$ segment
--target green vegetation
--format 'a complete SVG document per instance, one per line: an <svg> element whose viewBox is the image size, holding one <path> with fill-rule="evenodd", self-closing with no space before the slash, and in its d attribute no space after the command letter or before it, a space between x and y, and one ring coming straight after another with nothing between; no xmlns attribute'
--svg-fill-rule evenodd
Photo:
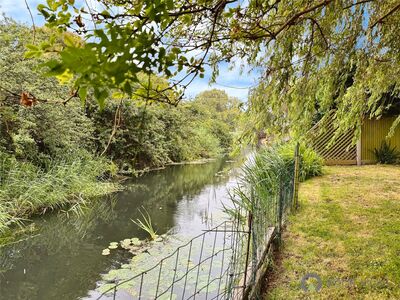
<svg viewBox="0 0 400 300"><path fill-rule="evenodd" d="M305 143L300 143L299 152L301 159L300 165L299 176L300 181L304 181L310 178L321 175L322 173L323 160L321 156L320 156L311 148L306 146ZM293 163L294 158L295 144L294 142L291 142L280 145L278 151L283 158L288 164Z"/></svg>
<svg viewBox="0 0 400 300"><path fill-rule="evenodd" d="M169 163L215 157L230 152L233 142L233 137L236 130L235 126L241 113L238 99L229 97L224 91L216 90L211 90L199 93L195 99L181 102L179 106L175 107L162 103L153 102L149 104L141 100L131 101L127 100L121 103L107 102L104 109L99 111L97 107L92 104L89 109L91 118L94 123L96 140L98 141L96 146L99 153L106 149L105 154L121 167L125 168L131 171L148 167L159 167ZM115 127L115 121L116 111L119 115L118 123ZM112 134L114 127L116 131Z"/></svg>
<svg viewBox="0 0 400 300"><path fill-rule="evenodd" d="M346 167L325 167L325 175L305 182L300 187L300 210L289 219L288 227L283 236L283 251L276 262L267 287L266 299L400 299L400 268L398 234L400 227L400 222L397 216L400 211L400 190L396 179L400 177L400 168L396 166L387 166ZM303 276L308 273L315 273L321 278L322 288L319 292L315 291L306 292L301 289L300 282Z"/></svg>
<svg viewBox="0 0 400 300"><path fill-rule="evenodd" d="M68 205L75 209L91 198L109 193L119 189L118 185L108 181L119 172L134 174L138 170L164 166L168 163L215 157L229 152L232 144L236 121L241 112L238 99L227 97L225 92L217 90L203 92L191 101L182 101L178 108L153 100L134 99L114 93L100 109L95 103L93 94L88 91L84 102L77 101L76 95L83 92L74 90L70 83L71 78L67 73L54 78L43 77L43 70L39 66L53 56L38 58L25 57L26 47L31 41L31 29L4 17L0 22L0 207L0 233L11 225L34 214L41 213ZM64 38L80 42L78 37L68 33L60 34L53 41L51 37L52 31L45 28L36 28L35 40L37 44L52 40L58 48L62 47ZM164 78L140 76L148 79L151 85L166 85ZM170 92L171 97L177 96Z"/></svg>
<svg viewBox="0 0 400 300"><path fill-rule="evenodd" d="M385 141L381 144L380 148L375 148L373 152L378 163L385 164L394 164L399 162L400 157L400 153L394 145L392 148L389 142Z"/></svg>
<svg viewBox="0 0 400 300"><path fill-rule="evenodd" d="M152 223L151 218L148 212L145 209L145 213L144 213L140 211L143 220L139 219L135 220L130 220L140 228L145 231L149 234L151 240L155 240L157 238L157 234L153 227Z"/></svg>
<svg viewBox="0 0 400 300"><path fill-rule="evenodd" d="M68 204L77 205L85 205L88 198L92 198L106 194L117 190L118 186L112 183L103 182L99 175L109 168L109 164L104 160L96 159L95 161L92 157L82 158L78 158L71 162L58 162L45 168L41 168L29 162L24 162L18 161L15 157L2 155L0 158L2 162L0 169L0 211L1 219L0 232L4 230L11 223L35 213L43 213L47 211L62 207Z"/></svg>
<svg viewBox="0 0 400 300"><path fill-rule="evenodd" d="M103 180L115 173L115 168L105 159L96 158L92 150L94 143L93 134L94 130L93 122L85 116L80 104L72 102L61 105L60 95L69 93L67 86L60 85L55 79L44 78L37 67L43 60L24 59L25 46L30 40L30 29L4 18L0 23L0 79L1 83L0 98L0 233L4 232L11 224L17 223L33 214L46 212L69 204L75 210L79 209L77 205L84 205L88 198L106 194L118 190L118 185ZM29 107L22 104L22 92L28 91L38 99L53 99ZM36 38L40 41L48 39L49 33L44 29L37 32Z"/></svg>
<svg viewBox="0 0 400 300"><path fill-rule="evenodd" d="M243 167L243 175L240 181L239 187L234 190L234 195L233 200L236 207L243 208L247 211L251 211L263 209L263 211L272 213L267 220L275 221L276 202L282 188L291 189L291 185L293 180L295 143L286 143L286 144L270 146L262 149ZM301 163L300 166L299 178L301 181L322 174L322 160L313 150L303 145L300 148ZM289 202L293 199L286 199L284 200Z"/></svg>
<svg viewBox="0 0 400 300"><path fill-rule="evenodd" d="M257 68L262 75L258 86L253 90L249 105L252 117L249 124L259 130L278 128L282 131L294 129L299 134L306 132L318 116L323 116L334 108L334 127L338 129L338 134L354 128L359 134L360 116L380 117L387 108L395 105L393 98L399 95L399 45L397 38L400 27L399 4L394 0L369 0L365 1L341 0L310 1L306 0L284 1L268 1L250 0L243 3L239 0L207 0L203 1L185 0L168 1L136 0L133 6L131 0L115 1L108 5L101 1L87 7L88 3L71 0L48 0L37 6L50 28L57 28L61 31L72 30L91 42L84 45L67 39L59 57L48 64L52 74L73 73L75 86L94 90L99 103L103 103L107 95L107 89L118 89L129 94L137 94L130 88L141 80L137 75L141 72L148 74L153 68L168 77L185 74L188 76L177 76L178 83L185 86L194 76L204 76L205 65L211 64L213 81L219 74L218 63L244 61L247 66ZM39 56L53 51L53 43L47 43L40 47L32 47L30 54ZM166 101L175 102L164 93L164 89L153 87L152 92L162 95ZM400 116L392 125L397 126L400 122ZM175 83L170 88L181 87Z"/></svg>
<svg viewBox="0 0 400 300"><path fill-rule="evenodd" d="M37 7L46 22L46 28L38 28L34 41L27 41L28 29L7 19L1 24L0 61L2 87L0 107L0 152L6 163L1 170L0 226L5 227L15 218L62 205L71 198L83 198L75 195L78 188L90 196L93 186L105 184L98 179L109 177L118 172L135 173L137 169L157 168L173 162L213 157L230 151L238 118L242 120L243 132L242 141L258 141L266 135L272 142L301 139L317 121L323 131L329 115L335 139L349 131L354 132L353 143L359 138L362 122L365 118L379 118L388 113L396 116L389 134L400 124L400 46L398 35L400 28L400 6L397 0L319 0L268 1L212 0L135 0L104 1L44 0ZM366 288L355 285L345 289L332 285L327 287L327 298L353 297L355 292L368 298L399 297L399 290L391 283L398 282L398 248L392 241L398 232L396 220L386 227L388 217L398 210L397 203L390 198L378 199L382 193L391 198L389 176L381 169L367 176L358 168L357 177L344 169L331 169L343 173L313 180L320 198L305 199L301 213L293 217L294 223L286 251L292 251L286 274L292 278L314 266L325 281L332 272L343 282L349 278L373 281ZM241 184L236 191L235 204L249 210L258 210L253 198L266 207L273 205L276 213L276 199L282 199L282 190L290 188L293 163L293 143L262 149L245 168ZM211 81L216 81L222 62L259 72L259 82L251 89L244 117L239 118L241 110L238 101L217 90L204 92L191 101L182 101L184 89L198 76L204 78L206 67L212 70ZM302 181L322 173L322 159L305 145L301 145L300 177ZM307 296L283 279L274 292L277 297L294 298ZM381 163L394 163L399 155L395 149L384 144L373 152ZM60 201L49 189L50 184L66 190ZM39 189L25 193L25 174ZM139 225L154 235L149 214ZM384 261L383 250L389 253L389 259ZM42 72L54 78L44 80ZM69 177L65 168L75 170ZM330 187L326 178L336 182ZM79 178L88 172L86 180ZM383 226L375 226L378 219Z"/></svg>

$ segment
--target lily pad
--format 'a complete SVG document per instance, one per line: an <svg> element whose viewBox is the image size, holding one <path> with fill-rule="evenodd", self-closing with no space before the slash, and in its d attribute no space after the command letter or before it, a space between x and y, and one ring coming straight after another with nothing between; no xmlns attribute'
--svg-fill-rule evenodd
<svg viewBox="0 0 400 300"><path fill-rule="evenodd" d="M110 282L113 282L121 280L125 280L133 276L132 270L128 269L113 269L115 270L111 270L107 275L106 273L103 277L103 280Z"/></svg>
<svg viewBox="0 0 400 300"><path fill-rule="evenodd" d="M131 239L125 239L121 242L127 244L129 245L131 243Z"/></svg>
<svg viewBox="0 0 400 300"><path fill-rule="evenodd" d="M131 240L129 239L124 239L124 240L120 242L122 248L126 249L130 249L129 248L131 244Z"/></svg>
<svg viewBox="0 0 400 300"><path fill-rule="evenodd" d="M116 242L111 242L109 246L107 247L110 249L117 249L118 247L118 243Z"/></svg>
<svg viewBox="0 0 400 300"><path fill-rule="evenodd" d="M102 255L104 255L105 256L110 254L110 249L105 249L102 251Z"/></svg>
<svg viewBox="0 0 400 300"><path fill-rule="evenodd" d="M131 242L134 246L141 246L142 244L142 242L137 238L133 238L132 237Z"/></svg>

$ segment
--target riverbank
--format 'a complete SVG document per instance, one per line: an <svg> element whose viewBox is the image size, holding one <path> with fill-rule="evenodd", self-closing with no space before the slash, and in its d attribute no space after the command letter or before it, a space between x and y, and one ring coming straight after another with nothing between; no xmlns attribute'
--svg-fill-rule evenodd
<svg viewBox="0 0 400 300"><path fill-rule="evenodd" d="M100 108L93 100L93 90L86 90L84 98L66 79L44 77L39 66L47 62L45 58L25 58L26 47L32 47L31 28L5 17L0 18L0 51L6 59L0 60L0 69L8 70L0 74L2 85L0 92L0 235L12 227L35 215L60 209L78 210L90 199L117 191L119 187L108 179L118 173L125 175L141 175L151 170L160 169L172 162L183 162L219 156L231 150L242 112L240 101L221 90L204 91L189 101L180 101L179 106L165 105L164 100L155 98L151 101L145 98L114 94L106 99ZM54 37L50 31L38 27L35 37L36 47ZM154 86L161 86L168 83L165 79L152 75L143 81ZM179 102L172 93L169 100ZM132 94L141 95L132 86Z"/></svg>
<svg viewBox="0 0 400 300"><path fill-rule="evenodd" d="M135 173L118 173L110 161L100 158L78 160L71 163L57 164L50 168L48 172L44 172L30 164L18 162L10 157L3 157L1 173L4 178L0 187L0 246L15 242L22 235L31 230L28 225L32 217L56 211L61 209L68 213L80 213L82 209L91 205L99 198L123 190L121 182L135 177L142 176L148 173L158 171L172 166L199 165L215 162L217 158L198 159L191 161L174 162L158 168L149 168L135 171Z"/></svg>
<svg viewBox="0 0 400 300"><path fill-rule="evenodd" d="M141 169L130 171L119 170L118 173L119 175L131 177L136 177L141 176L149 172L162 170L170 166L183 165L187 165L204 164L212 162L217 160L217 158L203 158L205 159L183 160L185 161L170 162L158 167L149 167ZM235 161L231 161L229 162L233 162Z"/></svg>
<svg viewBox="0 0 400 300"><path fill-rule="evenodd" d="M88 157L78 159L71 162L59 162L49 166L47 172L41 169L28 162L18 161L11 156L3 156L1 160L0 175L1 175L0 186L0 234L9 236L10 232L10 228L15 228L24 224L26 220L33 216L61 209L78 212L85 206L89 205L90 200L102 196L118 191L121 187L118 182L110 181L108 177L111 176L112 167L108 161L100 158Z"/></svg>
<svg viewBox="0 0 400 300"><path fill-rule="evenodd" d="M148 234L130 221L142 218L139 210L148 212L157 234L162 235L167 232L178 232L185 237L190 238L207 228L206 224L215 221L222 213L221 199L229 202L228 185L235 184L229 180L230 172L226 171L238 166L233 163L228 163L221 159L208 163L170 166L165 169L147 173L137 178L126 179L122 184L124 188L121 192L96 199L84 208L80 214L70 213L49 213L34 217L25 228L26 233L18 238L19 242L0 248L0 267L4 280L0 280L0 295L6 299L85 299L89 291L96 289L97 283L102 280L102 275L125 264L129 263L132 255L124 249L113 250L110 256L102 256L102 250L108 247L110 242L117 242L127 238L147 239ZM223 171L226 176L214 176ZM153 250L149 250L153 258L156 254Z"/></svg>

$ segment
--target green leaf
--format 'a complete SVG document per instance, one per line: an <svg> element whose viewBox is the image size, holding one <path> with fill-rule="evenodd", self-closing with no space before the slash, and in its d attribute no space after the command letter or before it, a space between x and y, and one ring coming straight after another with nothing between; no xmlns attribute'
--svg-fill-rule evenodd
<svg viewBox="0 0 400 300"><path fill-rule="evenodd" d="M106 90L103 88L100 89L96 87L95 89L94 87L94 95L97 100L98 104L99 104L100 110L103 110L105 106L105 101L109 94L108 94L107 90Z"/></svg>
<svg viewBox="0 0 400 300"><path fill-rule="evenodd" d="M43 10L49 8L43 4L39 4L37 7L37 8L41 13L42 11Z"/></svg>
<svg viewBox="0 0 400 300"><path fill-rule="evenodd" d="M41 56L42 52L40 51L27 51L26 53L25 51L24 57L27 58L32 58L36 57L36 58Z"/></svg>
<svg viewBox="0 0 400 300"><path fill-rule="evenodd" d="M29 50L34 51L40 51L39 47L35 45L29 44L26 45L26 46Z"/></svg>
<svg viewBox="0 0 400 300"><path fill-rule="evenodd" d="M130 85L129 81L125 81L123 88L124 92L128 94L130 96L132 95L132 91L131 84Z"/></svg>
<svg viewBox="0 0 400 300"><path fill-rule="evenodd" d="M78 93L79 96L83 104L86 100L87 94L87 87L83 86L84 87L80 87Z"/></svg>
<svg viewBox="0 0 400 300"><path fill-rule="evenodd" d="M65 45L69 47L73 47L75 46L75 42L71 35L67 34L65 34L64 37L64 41Z"/></svg>

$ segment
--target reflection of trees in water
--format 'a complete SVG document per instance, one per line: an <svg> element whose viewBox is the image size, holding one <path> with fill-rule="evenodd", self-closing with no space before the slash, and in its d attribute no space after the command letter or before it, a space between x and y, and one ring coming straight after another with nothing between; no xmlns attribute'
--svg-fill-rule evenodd
<svg viewBox="0 0 400 300"><path fill-rule="evenodd" d="M107 222L113 218L113 208L116 202L111 196L106 201L94 200L91 206L84 207L79 215L72 213L67 214L61 212L34 220L35 224L40 224L32 237L17 243L0 248L0 269L2 273L0 280L0 295L10 295L8 299L45 299L46 294L48 299L57 298L64 293L67 295L73 291L71 296L76 296L76 292L71 288L71 284L65 284L62 279L67 271L76 288L83 285L86 287L93 283L93 279L98 273L98 264L104 264L105 261L97 263L94 259L88 259L88 263L94 265L88 269L82 263L83 257L98 251L99 246L92 243L86 243L90 241L96 241L96 233L92 230L101 222Z"/></svg>
<svg viewBox="0 0 400 300"><path fill-rule="evenodd" d="M83 239L92 234L91 229L100 222L106 222L112 219L113 211L116 201L115 196L108 196L106 201L95 199L92 201L90 206L81 207L80 213L78 214L71 212L59 212L52 215L48 215L43 218L34 219L30 227L35 228L35 224L39 224L37 229L33 232L31 237L27 236L21 237L21 241L10 245L6 245L0 248L0 271L5 272L14 265L10 262L27 254L32 254L38 247L47 254L51 255L65 249L70 249L72 245L76 245ZM35 254L30 257L35 258Z"/></svg>
<svg viewBox="0 0 400 300"><path fill-rule="evenodd" d="M212 163L197 165L174 166L161 171L150 173L129 183L126 190L115 195L115 199L95 199L89 203L87 207L82 207L79 214L60 212L44 216L33 221L37 229L33 237L15 244L0 248L0 299L3 295L8 299L55 299L60 298L71 299L84 296L88 290L95 288L95 283L99 278L100 274L108 270L120 261L124 261L123 257L127 253L115 251L111 257L104 257L100 255L102 249L111 241L118 241L124 238L137 236L142 238L146 235L129 220L141 217L137 208L145 207L161 233L174 226L174 214L177 208L177 203L183 199L191 200L203 190L205 186L210 184L217 185L223 183L227 178L214 176L225 165L221 159Z"/></svg>
<svg viewBox="0 0 400 300"><path fill-rule="evenodd" d="M134 203L139 206L143 206L149 213L151 218L159 230L164 230L174 225L174 215L177 203L183 199L192 200L203 190L206 185L211 184L216 185L225 182L226 178L214 176L216 173L221 170L224 164L223 160L218 160L212 163L197 165L192 165L176 166L168 168L159 172L154 173L139 179L138 183L147 187L146 190L139 189L126 197L141 201ZM132 219L140 218L140 213L132 209ZM166 209L168 213L164 213Z"/></svg>

